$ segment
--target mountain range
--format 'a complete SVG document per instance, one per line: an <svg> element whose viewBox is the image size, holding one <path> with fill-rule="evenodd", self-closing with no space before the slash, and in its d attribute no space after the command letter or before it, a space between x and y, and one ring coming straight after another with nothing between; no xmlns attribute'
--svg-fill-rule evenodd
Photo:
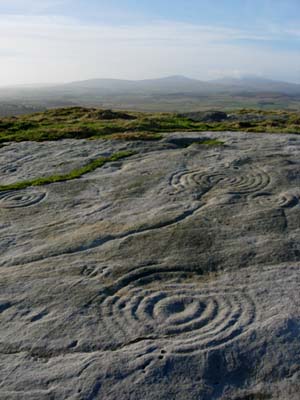
<svg viewBox="0 0 300 400"><path fill-rule="evenodd" d="M209 81L204 81L176 75L157 79L135 80L105 79L93 79L53 85L29 86L31 85L0 88L0 114L4 106L8 104L41 109L53 107L73 105L94 106L113 108L135 109L146 111L183 111L200 109L253 107L264 108L300 108L300 84L282 82L258 77L230 78L225 78Z"/></svg>
<svg viewBox="0 0 300 400"><path fill-rule="evenodd" d="M107 93L137 93L141 92L156 93L176 93L180 92L189 93L202 93L211 92L218 93L242 91L259 92L276 92L286 94L300 94L300 84L296 84L255 77L235 78L226 78L210 81L203 81L176 75L158 79L136 80L102 79L95 79L73 82L52 87L53 90L95 90Z"/></svg>

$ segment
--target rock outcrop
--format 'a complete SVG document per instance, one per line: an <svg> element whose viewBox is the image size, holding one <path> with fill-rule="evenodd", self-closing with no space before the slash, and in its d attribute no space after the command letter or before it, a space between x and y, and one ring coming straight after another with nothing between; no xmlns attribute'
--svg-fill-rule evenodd
<svg viewBox="0 0 300 400"><path fill-rule="evenodd" d="M78 179L15 191L0 192L0 321L0 398L4 400L82 399L137 400L176 399L219 400L299 399L300 383L300 138L296 136L206 132L205 134L173 134L158 142L139 142L71 140L42 143L12 143L0 148L1 185L58 173L66 173L100 156L107 156L122 150L134 150L136 155L106 165ZM201 144L201 137L223 140L224 146L218 146ZM180 146L182 137L187 138L187 146Z"/></svg>

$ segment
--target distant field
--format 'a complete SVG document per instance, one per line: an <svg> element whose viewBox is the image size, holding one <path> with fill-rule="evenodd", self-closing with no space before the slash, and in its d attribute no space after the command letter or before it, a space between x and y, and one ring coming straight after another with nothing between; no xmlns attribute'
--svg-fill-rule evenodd
<svg viewBox="0 0 300 400"><path fill-rule="evenodd" d="M136 140L152 140L161 139L161 133L179 131L236 131L282 133L300 133L300 112L281 110L263 110L247 109L233 110L229 112L211 112L165 113L124 112L82 107L70 107L56 109L25 115L0 118L0 142L18 141L38 141L57 140L65 138L88 138L92 139L101 138Z"/></svg>
<svg viewBox="0 0 300 400"><path fill-rule="evenodd" d="M209 94L197 95L189 95L179 94L162 95L154 96L147 96L117 97L104 99L100 104L101 107L107 107L140 111L157 112L182 112L202 110L221 109L228 111L237 110L243 108L247 108L265 110L288 110L295 111L300 110L300 96L292 96L272 93L263 95L254 93L235 95L222 94L214 95ZM92 106L97 103L94 103L86 99L83 105Z"/></svg>
<svg viewBox="0 0 300 400"><path fill-rule="evenodd" d="M42 97L33 99L12 99L9 101L0 98L0 117L26 114L61 107L81 106L120 109L125 109L133 111L150 112L185 112L192 111L218 109L229 111L245 108L264 110L275 110L300 111L300 96L296 96L272 93L264 94L246 93L229 95L225 94L211 95L213 94L195 94L173 93L175 94L141 95L123 95L105 96L81 95L80 98L63 96L58 99L46 99Z"/></svg>
<svg viewBox="0 0 300 400"><path fill-rule="evenodd" d="M36 111L42 111L53 108L77 106L86 107L95 107L147 112L182 112L217 109L229 111L247 108L265 110L281 110L300 111L300 85L257 77L236 79L237 78L213 81L202 81L181 76L170 76L165 78L142 80L94 79L56 85L36 86L21 86L0 88L0 116L23 114Z"/></svg>

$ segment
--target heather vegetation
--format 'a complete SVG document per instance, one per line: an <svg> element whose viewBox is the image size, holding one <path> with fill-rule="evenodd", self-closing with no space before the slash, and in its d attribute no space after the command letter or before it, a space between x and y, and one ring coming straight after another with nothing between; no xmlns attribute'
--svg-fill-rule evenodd
<svg viewBox="0 0 300 400"><path fill-rule="evenodd" d="M102 138L122 140L156 140L161 138L163 133L181 131L236 131L282 133L300 133L300 113L295 111L268 111L245 109L226 113L218 111L209 112L205 111L179 114L175 113L158 113L124 112L81 107L70 107L50 110L22 116L8 117L0 119L0 143L12 141L44 141L65 139L69 138L78 139L88 138L93 139Z"/></svg>

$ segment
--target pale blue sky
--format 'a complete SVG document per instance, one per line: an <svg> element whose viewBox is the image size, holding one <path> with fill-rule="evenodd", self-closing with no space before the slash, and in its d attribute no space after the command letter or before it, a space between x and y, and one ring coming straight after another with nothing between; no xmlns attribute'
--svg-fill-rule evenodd
<svg viewBox="0 0 300 400"><path fill-rule="evenodd" d="M184 1L140 0L0 0L0 54L1 70L0 85L37 82L57 82L100 77L139 79L177 74L181 74L205 80L226 76L257 75L300 83L300 0L188 0Z"/></svg>

